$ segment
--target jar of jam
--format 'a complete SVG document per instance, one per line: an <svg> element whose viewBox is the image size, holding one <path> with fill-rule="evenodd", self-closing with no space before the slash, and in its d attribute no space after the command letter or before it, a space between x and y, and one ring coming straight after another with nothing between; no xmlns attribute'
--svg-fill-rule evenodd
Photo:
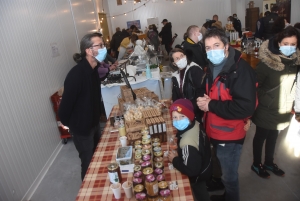
<svg viewBox="0 0 300 201"><path fill-rule="evenodd" d="M133 175L135 178L141 178L142 176L142 172L140 171L135 172Z"/></svg>
<svg viewBox="0 0 300 201"><path fill-rule="evenodd" d="M136 140L135 143L135 145L140 145L141 144L141 140Z"/></svg>
<svg viewBox="0 0 300 201"><path fill-rule="evenodd" d="M137 165L141 165L144 161L140 159L135 159L134 164Z"/></svg>
<svg viewBox="0 0 300 201"><path fill-rule="evenodd" d="M142 155L140 154L135 154L135 160L141 160L142 159Z"/></svg>
<svg viewBox="0 0 300 201"><path fill-rule="evenodd" d="M159 152L154 152L154 156L159 157L163 156L162 155L162 151L157 151Z"/></svg>
<svg viewBox="0 0 300 201"><path fill-rule="evenodd" d="M163 170L164 168L163 163L161 162L155 162L154 164L154 168L158 168Z"/></svg>
<svg viewBox="0 0 300 201"><path fill-rule="evenodd" d="M159 192L160 196L160 200L163 201L171 201L172 200L171 197L171 193L169 189L165 189L163 190L162 190Z"/></svg>
<svg viewBox="0 0 300 201"><path fill-rule="evenodd" d="M143 184L143 182L142 178L138 178L134 177L133 180L133 184L134 188L136 185Z"/></svg>
<svg viewBox="0 0 300 201"><path fill-rule="evenodd" d="M151 163L150 161L144 161L141 165L143 171L146 167L147 169L149 166L152 170L151 166L152 168ZM143 172L143 173L144 173L145 172Z"/></svg>
<svg viewBox="0 0 300 201"><path fill-rule="evenodd" d="M142 150L142 154L143 156L146 155L151 155L151 151L149 150Z"/></svg>
<svg viewBox="0 0 300 201"><path fill-rule="evenodd" d="M146 176L153 173L153 169L151 167L147 167L143 169L143 174Z"/></svg>
<svg viewBox="0 0 300 201"><path fill-rule="evenodd" d="M145 176L145 187L147 191L147 194L150 196L154 196L158 195L158 183L153 174L149 174Z"/></svg>
<svg viewBox="0 0 300 201"><path fill-rule="evenodd" d="M145 190L144 185L140 184L137 185L133 188L135 196L137 193L145 193Z"/></svg>
<svg viewBox="0 0 300 201"><path fill-rule="evenodd" d="M141 171L141 166L139 165L135 165L134 168L134 173L140 171Z"/></svg>
<svg viewBox="0 0 300 201"><path fill-rule="evenodd" d="M161 175L157 175L156 179L158 182L165 181L165 178L163 174L159 174Z"/></svg>
<svg viewBox="0 0 300 201"><path fill-rule="evenodd" d="M136 145L135 146L135 150L142 149L142 145L140 144Z"/></svg>
<svg viewBox="0 0 300 201"><path fill-rule="evenodd" d="M155 176L156 175L160 175L163 174L164 170L160 168L156 168L154 171Z"/></svg>
<svg viewBox="0 0 300 201"><path fill-rule="evenodd" d="M143 146L142 144L142 149L144 150L147 149L145 150L151 149L151 144L144 144Z"/></svg>
<svg viewBox="0 0 300 201"><path fill-rule="evenodd" d="M142 149L136 149L135 152L135 154L142 154Z"/></svg>
<svg viewBox="0 0 300 201"><path fill-rule="evenodd" d="M160 201L160 197L158 195L154 196L147 195L148 199L148 201Z"/></svg>
<svg viewBox="0 0 300 201"><path fill-rule="evenodd" d="M149 139L142 139L142 143L143 145L146 144L150 144L151 142L152 141L148 138Z"/></svg>
<svg viewBox="0 0 300 201"><path fill-rule="evenodd" d="M154 157L154 162L163 162L163 157Z"/></svg>
<svg viewBox="0 0 300 201"><path fill-rule="evenodd" d="M111 183L122 183L122 179L119 165L118 163L111 163L107 166L109 178Z"/></svg>
<svg viewBox="0 0 300 201"><path fill-rule="evenodd" d="M147 195L144 193L138 193L134 195L136 196L135 197L137 201L147 201L148 199L147 200Z"/></svg>

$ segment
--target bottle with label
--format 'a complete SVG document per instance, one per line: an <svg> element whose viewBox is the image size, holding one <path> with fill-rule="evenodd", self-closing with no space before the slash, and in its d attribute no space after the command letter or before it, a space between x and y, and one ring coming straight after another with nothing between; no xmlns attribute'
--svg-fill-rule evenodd
<svg viewBox="0 0 300 201"><path fill-rule="evenodd" d="M107 166L110 182L114 184L115 183L122 183L122 179L119 165L118 163L111 163Z"/></svg>
<svg viewBox="0 0 300 201"><path fill-rule="evenodd" d="M119 135L122 136L126 136L126 132L125 128L124 121L122 123L122 120L120 120L119 127L118 131L119 129Z"/></svg>
<svg viewBox="0 0 300 201"><path fill-rule="evenodd" d="M152 74L150 68L150 64L147 64L146 73L146 78L148 79L152 78Z"/></svg>

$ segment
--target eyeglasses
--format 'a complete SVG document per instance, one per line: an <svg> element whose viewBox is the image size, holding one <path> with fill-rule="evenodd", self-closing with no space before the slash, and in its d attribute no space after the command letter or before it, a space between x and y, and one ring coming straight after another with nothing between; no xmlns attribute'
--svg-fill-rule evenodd
<svg viewBox="0 0 300 201"><path fill-rule="evenodd" d="M97 44L99 45L95 45L91 46L91 48L95 47L99 47L101 49L105 47L105 44Z"/></svg>

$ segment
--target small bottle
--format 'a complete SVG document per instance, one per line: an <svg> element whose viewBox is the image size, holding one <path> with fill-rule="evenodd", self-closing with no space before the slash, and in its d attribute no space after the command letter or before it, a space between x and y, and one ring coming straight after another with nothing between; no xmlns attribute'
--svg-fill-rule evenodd
<svg viewBox="0 0 300 201"><path fill-rule="evenodd" d="M126 136L126 132L124 123L121 123L120 121L119 127L118 131L119 129L119 135L122 136Z"/></svg>
<svg viewBox="0 0 300 201"><path fill-rule="evenodd" d="M152 78L152 74L150 69L150 65L148 64L147 63L146 74L146 78L148 79Z"/></svg>
<svg viewBox="0 0 300 201"><path fill-rule="evenodd" d="M119 165L117 164L119 163L110 163L107 167L110 180L111 183L122 183L122 179Z"/></svg>

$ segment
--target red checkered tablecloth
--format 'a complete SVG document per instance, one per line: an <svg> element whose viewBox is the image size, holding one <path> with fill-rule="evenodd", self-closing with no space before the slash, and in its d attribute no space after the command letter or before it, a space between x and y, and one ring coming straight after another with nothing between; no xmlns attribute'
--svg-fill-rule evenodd
<svg viewBox="0 0 300 201"><path fill-rule="evenodd" d="M110 121L108 120L104 129L102 135L101 139L98 145L88 169L83 182L76 198L76 201L102 201L106 200L109 201L116 200L111 189L109 188L110 184L107 167L111 162L115 162L118 147L121 147L119 139L119 133L117 132L111 133L110 131L115 129L110 125ZM164 172L166 181L177 181L178 185L178 190L171 191L172 199L174 201L188 201L193 200L192 192L189 181L188 177L182 174L177 170L169 170L168 165L168 160L164 156ZM167 127L167 135L172 136L174 131L168 110L163 113L163 114ZM123 189L121 189L121 199L117 200L122 201L135 200L134 196L130 199L126 198L125 193ZM114 106L111 112L110 117L120 114L118 106ZM122 174L122 182L127 180L132 180L132 173L127 174ZM162 143L162 149L163 151L167 150L167 143Z"/></svg>

